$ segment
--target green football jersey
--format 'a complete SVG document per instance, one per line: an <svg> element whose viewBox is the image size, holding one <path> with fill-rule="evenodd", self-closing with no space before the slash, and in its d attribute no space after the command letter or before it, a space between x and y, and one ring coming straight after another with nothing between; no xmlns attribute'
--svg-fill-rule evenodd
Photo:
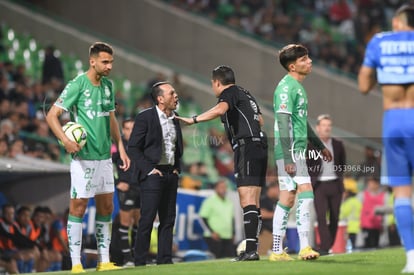
<svg viewBox="0 0 414 275"><path fill-rule="evenodd" d="M115 106L114 93L112 88L112 84L107 78L102 77L100 86L94 86L84 72L68 83L55 103L55 105L71 113L71 120L80 124L87 130L87 140L86 144L76 156L81 159L88 160L101 160L111 158L110 147L111 149L110 124L110 112L115 111Z"/></svg>
<svg viewBox="0 0 414 275"><path fill-rule="evenodd" d="M292 148L289 149L297 152L306 150L307 144L307 111L308 101L306 91L299 81L287 74L279 83L274 92L274 100L273 104L275 115L274 133L275 137L275 159L284 159L280 138L276 115L279 113L285 113L290 115L290 123L289 127L290 135L292 138Z"/></svg>

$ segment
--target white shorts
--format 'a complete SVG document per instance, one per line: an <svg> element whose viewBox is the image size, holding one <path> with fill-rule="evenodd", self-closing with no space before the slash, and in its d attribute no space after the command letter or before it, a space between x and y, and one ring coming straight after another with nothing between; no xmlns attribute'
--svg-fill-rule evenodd
<svg viewBox="0 0 414 275"><path fill-rule="evenodd" d="M90 198L99 194L114 193L114 180L112 160L111 159L101 160L77 160L73 159L70 164L71 180L71 186L70 197L71 199L80 198Z"/></svg>
<svg viewBox="0 0 414 275"><path fill-rule="evenodd" d="M292 191L297 189L297 185L312 183L308 172L308 168L305 159L296 158L296 173L294 177L291 177L285 170L284 163L283 159L276 160L277 170L278 171L279 189L282 190Z"/></svg>

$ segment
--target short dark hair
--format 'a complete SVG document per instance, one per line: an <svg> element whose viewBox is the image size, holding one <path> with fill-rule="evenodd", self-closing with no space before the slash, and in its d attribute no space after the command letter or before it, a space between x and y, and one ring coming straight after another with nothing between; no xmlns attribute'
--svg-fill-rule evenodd
<svg viewBox="0 0 414 275"><path fill-rule="evenodd" d="M154 103L154 104L158 105L158 96L164 95L163 94L163 90L159 87L162 85L167 84L171 84L167 81L162 81L154 83L151 89L151 97Z"/></svg>
<svg viewBox="0 0 414 275"><path fill-rule="evenodd" d="M4 213L7 208L11 208L15 209L14 205L9 203L7 203L3 205L2 208L2 215L6 214Z"/></svg>
<svg viewBox="0 0 414 275"><path fill-rule="evenodd" d="M289 71L288 66L292 63L294 63L297 59L309 54L307 48L302 45L298 44L289 44L281 49L279 52L279 60L281 65L288 71Z"/></svg>
<svg viewBox="0 0 414 275"><path fill-rule="evenodd" d="M18 209L16 213L17 216L21 215L23 212L29 212L30 214L31 210L28 206L22 206L19 208Z"/></svg>
<svg viewBox="0 0 414 275"><path fill-rule="evenodd" d="M111 55L113 55L113 48L109 44L102 42L96 42L90 46L89 52L89 56L95 56L99 55L100 52L105 52Z"/></svg>
<svg viewBox="0 0 414 275"><path fill-rule="evenodd" d="M404 4L396 11L395 16L402 16L406 22L405 22L409 27L414 28L414 5L410 4Z"/></svg>
<svg viewBox="0 0 414 275"><path fill-rule="evenodd" d="M235 76L233 70L229 66L221 65L212 70L212 78L213 80L217 80L223 85L235 84Z"/></svg>

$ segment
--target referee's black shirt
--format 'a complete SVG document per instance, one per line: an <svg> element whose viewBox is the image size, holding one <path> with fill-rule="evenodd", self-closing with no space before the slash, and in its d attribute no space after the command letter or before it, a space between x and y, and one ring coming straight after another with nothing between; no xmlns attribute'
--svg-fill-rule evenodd
<svg viewBox="0 0 414 275"><path fill-rule="evenodd" d="M221 116L221 120L223 123L230 142L234 146L238 140L247 138L258 137L262 137L262 133L260 123L259 121L260 109L254 97L245 89L237 85L233 85L222 91L217 102L225 102L228 104L229 108L225 114Z"/></svg>
<svg viewBox="0 0 414 275"><path fill-rule="evenodd" d="M117 169L118 177L115 183L116 184L120 182L125 182L129 184L138 184L136 178L133 173L133 167L131 162L131 168L125 171L124 170L119 168L123 163L122 159L121 159L119 151L118 150L112 154L112 160L114 164L115 164ZM127 150L128 141L126 141L122 136L122 141L125 149Z"/></svg>

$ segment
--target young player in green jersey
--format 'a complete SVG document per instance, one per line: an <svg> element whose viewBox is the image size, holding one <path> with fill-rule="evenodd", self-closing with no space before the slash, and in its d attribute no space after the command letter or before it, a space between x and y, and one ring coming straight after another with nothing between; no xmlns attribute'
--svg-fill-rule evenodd
<svg viewBox="0 0 414 275"><path fill-rule="evenodd" d="M87 72L78 76L68 83L55 103L48 112L46 119L52 131L64 146L67 152L72 154L71 173L70 205L69 209L68 230L69 246L72 262L72 273L81 273L85 272L81 263L82 221L89 198L94 197L96 205L95 230L98 252L98 271L118 269L109 259L109 248L111 237L111 216L113 209L114 178L110 151L111 139L115 142L123 162L122 169L127 170L130 165L130 161L125 151L121 138L119 127L114 113L115 109L114 94L111 82L106 78L112 69L113 57L113 49L109 44L97 42L90 47L89 56L89 62L90 66ZM63 132L59 119L64 111L70 111L71 119L82 125L87 131L87 144L82 148L75 142L68 139Z"/></svg>
<svg viewBox="0 0 414 275"><path fill-rule="evenodd" d="M280 187L280 198L274 213L273 224L273 244L272 253L269 258L270 261L285 261L294 260L283 249L283 241L286 231L289 211L294 204L296 193L298 194L298 202L296 214L296 220L300 243L299 259L304 260L318 259L319 254L310 247L309 240L311 227L310 220L310 210L313 204L313 192L306 162L306 151L308 138L320 152L319 156L331 161L332 156L315 134L307 121L307 109L308 101L306 92L301 83L311 71L313 61L309 58L307 49L301 45L292 44L284 47L279 53L279 59L281 64L288 72L279 83L274 94L275 123L274 127L275 137L275 155Z"/></svg>

